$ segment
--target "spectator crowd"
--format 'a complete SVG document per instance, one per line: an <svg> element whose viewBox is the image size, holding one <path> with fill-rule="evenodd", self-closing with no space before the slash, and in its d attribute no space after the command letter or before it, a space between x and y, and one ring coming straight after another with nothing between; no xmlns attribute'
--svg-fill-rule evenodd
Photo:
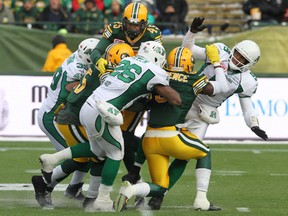
<svg viewBox="0 0 288 216"><path fill-rule="evenodd" d="M189 9L187 0L0 0L0 24L12 24L26 26L29 28L35 28L56 31L64 28L69 32L93 35L96 34L101 34L107 25L112 22L121 21L122 17L122 13L126 5L132 2L140 2L145 5L148 10L148 23L153 24L156 22L163 35L176 34L183 34L188 30L185 20ZM245 0L243 3L243 13L247 15L249 25L255 21L259 22L275 24L287 24L288 20L288 0Z"/></svg>
<svg viewBox="0 0 288 216"><path fill-rule="evenodd" d="M188 11L188 5L186 0L134 0L51 0L0 0L0 24L12 24L34 28L56 31L65 28L69 32L87 34L91 35L96 34L101 34L107 25L112 22L121 21L122 17L122 13L126 5L132 2L140 2L146 6L149 12L148 17L149 24L153 24L156 22L163 22L167 24L159 27L168 34L173 33L186 32L185 18ZM179 24L181 28L174 29Z"/></svg>

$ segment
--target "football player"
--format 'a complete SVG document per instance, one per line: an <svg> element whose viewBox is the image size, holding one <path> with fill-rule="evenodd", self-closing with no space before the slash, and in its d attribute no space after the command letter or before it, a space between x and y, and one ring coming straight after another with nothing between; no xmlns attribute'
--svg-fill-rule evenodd
<svg viewBox="0 0 288 216"><path fill-rule="evenodd" d="M104 211L114 211L113 206L113 202L110 197L110 193L120 165L120 161L124 158L124 142L120 126L123 122L123 118L120 111L131 105L133 101L141 97L145 96L150 92L154 91L166 98L171 104L178 105L182 104L178 93L169 86L169 81L166 72L162 69L166 61L166 52L164 48L160 43L153 41L148 41L141 44L138 54L134 57L130 57L123 59L110 75L108 75L103 84L99 86L87 100L82 107L80 113L80 121L84 127L87 133L92 152L99 158L106 157L102 174L102 180L99 188L99 192L94 204L94 208Z"/></svg>
<svg viewBox="0 0 288 216"><path fill-rule="evenodd" d="M39 110L37 118L40 129L47 135L57 151L67 148L68 146L62 134L61 134L56 126L55 118L55 113L61 104L66 102L67 97L71 91L79 82L81 78L86 72L91 61L90 56L92 50L97 44L99 40L94 38L89 38L84 40L79 44L78 49L69 57L64 61L54 74L47 96ZM75 193L74 186L77 185L83 181L85 174L88 170L86 168L86 172L80 171L76 171L74 174L70 184L65 191L65 195L85 199L82 193ZM35 191L35 197L41 207L48 208L53 208L51 198L51 194L53 187L50 188L39 193ZM33 175L32 180L34 188L40 187L37 180ZM75 164L71 159L71 167L75 166Z"/></svg>
<svg viewBox="0 0 288 216"><path fill-rule="evenodd" d="M203 143L193 134L182 127L176 127L176 125L184 124L185 117L196 97L199 93L203 94L212 95L222 91L226 91L225 85L220 85L216 82L209 82L206 76L200 72L193 72L194 65L192 53L190 50L184 47L177 47L172 50L168 57L168 66L167 70L170 80L170 86L180 93L182 105L178 107L168 103L166 99L156 94L151 103L150 117L148 122L148 126L144 135L142 143L143 150L147 159L148 166L151 177L152 183L138 183L131 185L129 181L123 181L119 194L115 201L115 211L122 211L126 206L128 201L133 195L146 196L163 197L169 186L169 175L168 171L169 165L169 157L173 157L182 160L197 159L197 167L211 170L211 154L208 146ZM217 49L214 45L210 46L206 46L206 50L207 56L212 66L216 72L216 79L221 81L225 80L225 76L220 64L220 60ZM149 201L148 206L152 203Z"/></svg>
<svg viewBox="0 0 288 216"><path fill-rule="evenodd" d="M107 46L112 43L118 41L128 43L133 49L136 55L142 42L149 41L154 41L162 43L162 34L159 28L155 26L148 23L148 11L146 7L142 4L138 2L134 2L127 5L124 10L122 20L122 22L114 22L107 26L104 32L102 37L96 47L93 51L91 55L92 62L94 63L99 70L101 72L105 70L105 66L108 65L108 60L102 57L102 55ZM139 111L125 110L121 112L124 117L124 122L121 126L122 131L125 145L124 164L128 171L132 168L135 160L135 151L138 147L140 140L135 134L134 136L136 128L144 115L145 111Z"/></svg>
<svg viewBox="0 0 288 216"><path fill-rule="evenodd" d="M224 43L217 43L215 44L218 50L222 67L225 71L226 81L228 87L227 91L216 94L212 97L204 95L199 95L191 107L186 117L186 128L192 133L196 135L201 140L203 140L209 125L220 123L219 114L217 108L228 98L234 94L238 95L244 118L247 125L255 134L264 140L268 139L266 132L259 127L259 123L255 111L253 107L251 98L256 91L258 84L257 79L250 69L257 64L260 58L260 48L254 41L248 40L243 40L235 45L231 50ZM196 185L197 191L196 198L193 205L196 210L211 210L209 202L206 197L210 180L211 170L196 168ZM203 24L204 19L199 17L194 19L188 32L183 40L182 45L192 50L194 54L195 59L206 60L205 49L194 44L195 34L203 29ZM215 73L210 64L206 62L205 66L202 68L205 75L212 81Z"/></svg>
<svg viewBox="0 0 288 216"><path fill-rule="evenodd" d="M85 199L83 205L88 210L92 201L96 199L98 193L98 189L101 181L101 173L103 164L91 151L87 135L79 119L79 113L82 106L86 100L105 78L110 73L111 73L123 58L134 56L133 49L128 44L116 42L109 45L106 50L104 56L111 63L109 68L107 68L105 73L101 74L95 67L93 64L89 64L89 68L78 84L69 95L67 98L67 102L63 108L56 114L57 127L64 136L69 148L54 154L44 154L39 157L42 162L42 169L47 173L53 173L49 176L44 176L46 181L50 182L47 187L54 187L74 170L72 166L66 167L67 159L68 161L73 158L76 164L84 168L90 160L89 155L91 158L90 182L86 198ZM77 193L80 193L83 183L82 181L81 185L77 185ZM54 168L60 161L65 161L61 164ZM37 177L39 182L43 182L42 178Z"/></svg>

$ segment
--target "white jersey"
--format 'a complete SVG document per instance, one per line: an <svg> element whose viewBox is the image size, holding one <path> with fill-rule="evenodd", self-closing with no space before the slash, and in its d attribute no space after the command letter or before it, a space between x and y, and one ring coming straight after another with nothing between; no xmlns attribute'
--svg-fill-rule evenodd
<svg viewBox="0 0 288 216"><path fill-rule="evenodd" d="M47 97L44 101L42 107L45 111L49 111L53 109L56 109L61 103L66 102L66 98L68 97L69 92L65 89L66 85L72 82L79 81L80 81L81 77L85 74L88 68L89 67L85 64L84 64L82 60L78 58L77 53L77 51L67 58L57 70L53 76L53 78L48 91Z"/></svg>
<svg viewBox="0 0 288 216"><path fill-rule="evenodd" d="M196 99L194 103L199 103L206 104L213 107L218 107L228 98L236 92L240 97L250 97L256 92L258 84L256 77L249 70L245 72L241 72L230 71L228 68L228 62L230 54L230 49L222 43L214 43L218 49L222 68L224 68L226 78L228 85L228 91L224 93L219 93L214 96L210 96L199 94ZM202 67L203 73L207 76L209 80L215 80L215 72L214 68L212 64L210 64L209 60L206 60L206 64ZM195 53L200 53L200 49L198 46L198 51ZM198 56L194 56L196 60ZM205 48L203 51L205 55ZM199 54L202 55L204 54Z"/></svg>
<svg viewBox="0 0 288 216"><path fill-rule="evenodd" d="M98 87L88 99L87 101L91 100L96 100L100 99L107 101L112 104L120 110L122 110L130 106L137 98L145 96L152 91L154 86L159 84L162 85L169 85L169 78L165 70L157 66L151 62L145 60L138 56L130 57L123 59L111 74L107 77L102 85ZM91 101L91 105L93 102Z"/></svg>

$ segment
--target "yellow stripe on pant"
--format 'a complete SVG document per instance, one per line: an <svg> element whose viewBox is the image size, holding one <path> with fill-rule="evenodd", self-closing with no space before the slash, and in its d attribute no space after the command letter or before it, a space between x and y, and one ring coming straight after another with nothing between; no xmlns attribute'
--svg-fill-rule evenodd
<svg viewBox="0 0 288 216"><path fill-rule="evenodd" d="M186 130L178 130L173 126L169 127L155 128L147 127L144 138L142 144L143 150L146 156L149 170L151 176L152 182L165 188L168 188L169 182L168 167L169 169L169 157L185 160L196 159L204 158L209 150L209 147L203 143L193 134Z"/></svg>
<svg viewBox="0 0 288 216"><path fill-rule="evenodd" d="M57 122L57 126L60 131L63 135L65 139L68 146L70 146L70 147L75 145L81 143L77 138L78 135L78 137L80 136L85 137L88 141L88 138L85 130L83 126L79 125L80 126L73 126L78 130L73 131L72 129L71 131L71 125L67 125L59 124ZM73 160L81 163L85 163L90 161L90 158L73 158ZM75 131L76 131L80 134L77 134L76 136Z"/></svg>

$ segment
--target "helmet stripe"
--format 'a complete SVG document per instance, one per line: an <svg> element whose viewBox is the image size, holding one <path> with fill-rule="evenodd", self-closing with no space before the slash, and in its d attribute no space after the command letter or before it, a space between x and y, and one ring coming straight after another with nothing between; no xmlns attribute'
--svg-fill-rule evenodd
<svg viewBox="0 0 288 216"><path fill-rule="evenodd" d="M139 17L137 17L139 13L140 3L136 3L133 5L132 12L132 16L131 14L132 19L138 20L136 19Z"/></svg>
<svg viewBox="0 0 288 216"><path fill-rule="evenodd" d="M175 62L174 63L175 67L180 67L181 57L182 53L184 49L184 47L179 47L176 52L175 55Z"/></svg>

